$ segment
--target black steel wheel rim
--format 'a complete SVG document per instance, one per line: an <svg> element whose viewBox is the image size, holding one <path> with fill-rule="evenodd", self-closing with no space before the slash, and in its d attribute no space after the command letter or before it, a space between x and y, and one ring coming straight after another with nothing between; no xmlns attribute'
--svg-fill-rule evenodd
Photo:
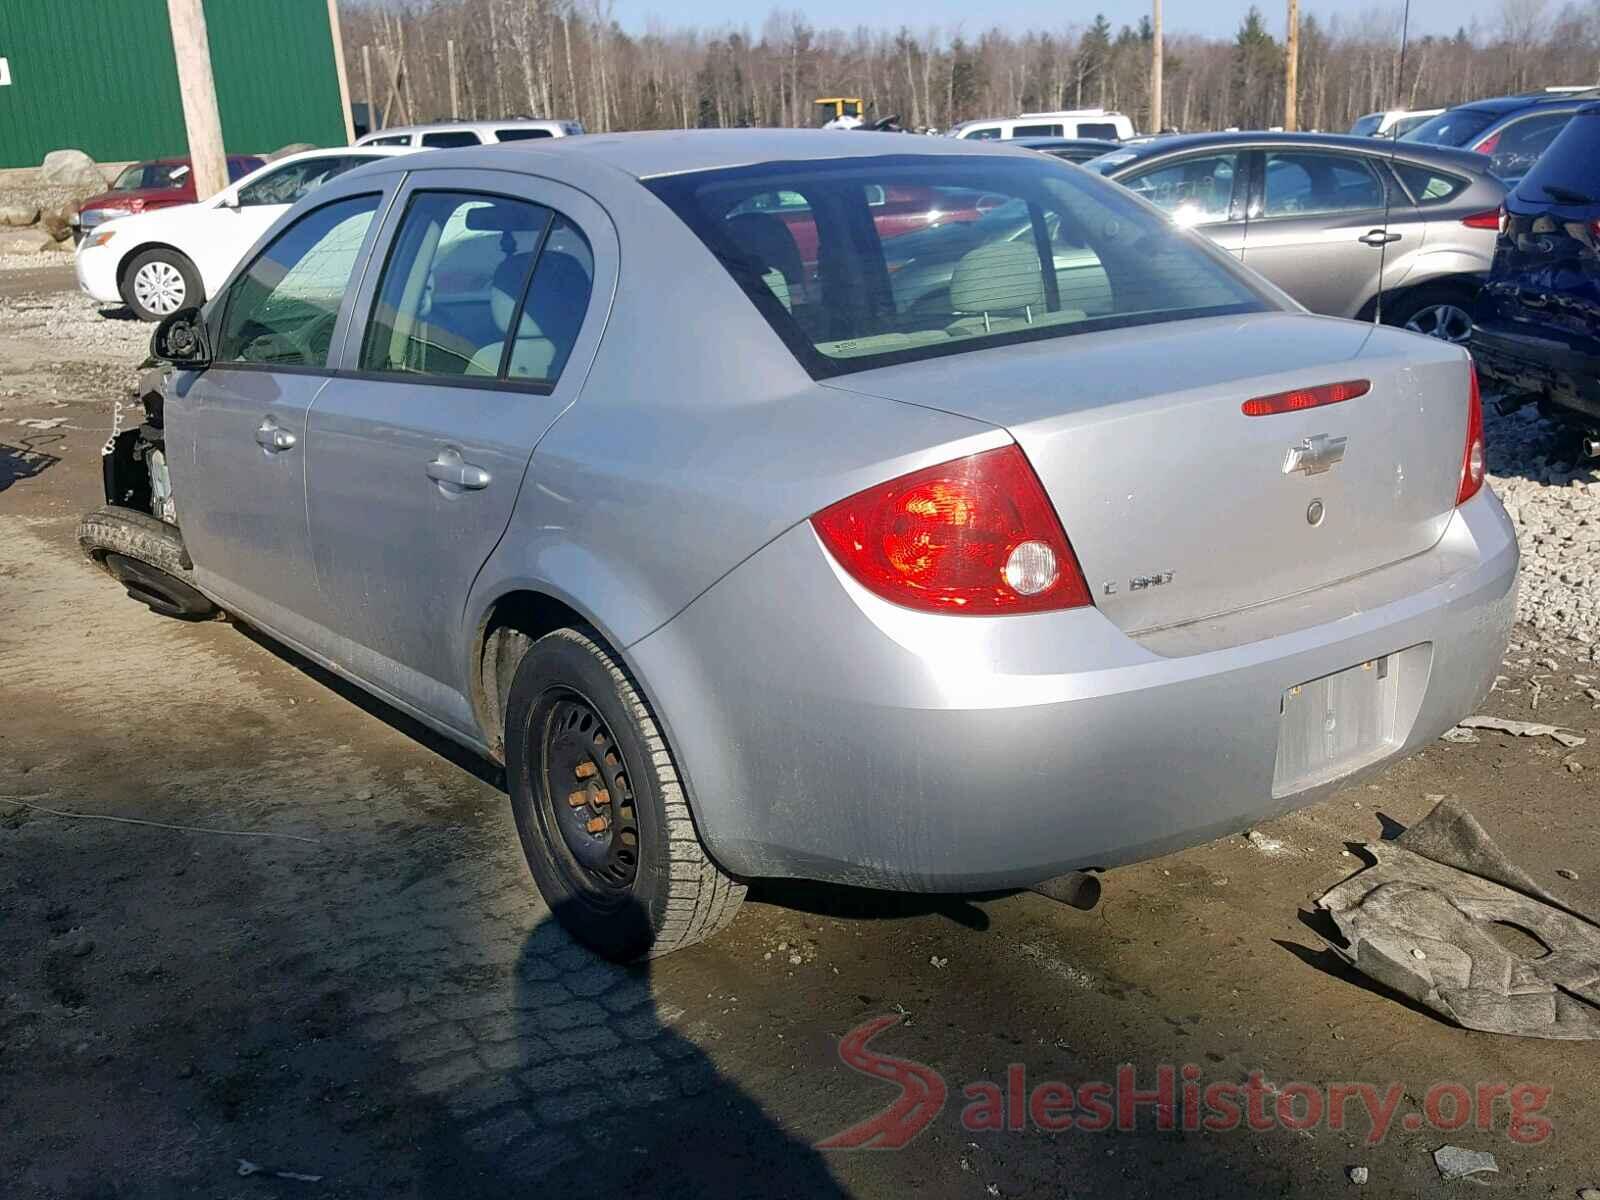
<svg viewBox="0 0 1600 1200"><path fill-rule="evenodd" d="M638 869L640 840L636 799L622 752L609 726L593 704L576 692L561 688L547 693L541 700L529 735L538 751L537 799L557 857L574 888L596 900L619 901L630 894Z"/></svg>

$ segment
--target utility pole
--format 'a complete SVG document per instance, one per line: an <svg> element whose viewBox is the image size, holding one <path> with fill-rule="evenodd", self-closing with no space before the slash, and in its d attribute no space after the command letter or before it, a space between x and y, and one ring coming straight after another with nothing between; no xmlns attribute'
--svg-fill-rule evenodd
<svg viewBox="0 0 1600 1200"><path fill-rule="evenodd" d="M452 120L460 118L459 108L455 46L455 41L451 38L447 43L449 90Z"/></svg>
<svg viewBox="0 0 1600 1200"><path fill-rule="evenodd" d="M1162 0L1152 0L1153 7L1152 20L1152 43L1150 77L1150 91L1151 133L1159 133L1164 128L1163 115L1163 59L1164 53L1162 11Z"/></svg>
<svg viewBox="0 0 1600 1200"><path fill-rule="evenodd" d="M179 81L191 167L197 198L204 199L222 190L229 182L202 0L168 0L169 19Z"/></svg>
<svg viewBox="0 0 1600 1200"><path fill-rule="evenodd" d="M1284 129L1288 132L1298 131L1297 94L1298 89L1299 7L1298 0L1287 0L1287 29L1286 36Z"/></svg>
<svg viewBox="0 0 1600 1200"><path fill-rule="evenodd" d="M354 144L355 138L352 108L342 35L336 0L327 0L327 6L330 35L332 42L342 110L342 122L347 144Z"/></svg>

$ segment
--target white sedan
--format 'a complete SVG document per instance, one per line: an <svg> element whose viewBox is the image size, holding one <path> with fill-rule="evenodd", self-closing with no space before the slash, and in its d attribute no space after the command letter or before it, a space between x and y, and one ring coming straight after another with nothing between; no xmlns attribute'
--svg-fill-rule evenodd
<svg viewBox="0 0 1600 1200"><path fill-rule="evenodd" d="M199 304L221 286L242 256L274 222L308 191L365 161L412 152L405 147L342 147L302 152L271 162L202 202L106 221L80 243L76 255L76 274L80 289L103 304L125 303L142 320L156 321L183 307Z"/></svg>

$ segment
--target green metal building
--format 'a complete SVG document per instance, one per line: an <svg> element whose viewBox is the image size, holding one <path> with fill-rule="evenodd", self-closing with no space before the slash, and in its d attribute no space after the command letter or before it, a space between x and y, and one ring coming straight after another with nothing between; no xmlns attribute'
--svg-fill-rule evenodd
<svg viewBox="0 0 1600 1200"><path fill-rule="evenodd" d="M166 0L0 0L0 168L37 166L48 151L76 147L102 163L187 154L187 142ZM347 140L332 8L329 0L203 0L226 151L260 154L294 142L342 146Z"/></svg>

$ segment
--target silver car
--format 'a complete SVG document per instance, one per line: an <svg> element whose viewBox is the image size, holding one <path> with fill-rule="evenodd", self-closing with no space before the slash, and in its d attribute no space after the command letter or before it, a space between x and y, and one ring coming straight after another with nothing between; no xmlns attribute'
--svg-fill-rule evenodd
<svg viewBox="0 0 1600 1200"><path fill-rule="evenodd" d="M1447 148L1340 135L1228 133L1165 138L1105 155L1088 165L1170 212L1180 223L1197 229L1316 313L1390 323L1461 344L1470 336L1472 303L1491 266L1505 186L1491 174L1488 157Z"/></svg>
<svg viewBox="0 0 1600 1200"><path fill-rule="evenodd" d="M287 213L206 309L174 315L157 330L154 350L176 366L145 423L110 447L108 506L84 519L82 543L137 596L162 611L201 616L217 604L457 741L501 763L535 882L575 935L612 957L659 953L700 940L730 920L750 877L787 876L926 892L1020 887L1159 854L1316 799L1341 782L1429 744L1480 699L1496 674L1512 618L1519 551L1505 512L1484 484L1482 421L1470 358L1449 343L1313 316L1127 191L1042 155L967 141L789 130L587 136L557 151L502 147L406 156L349 172ZM904 288L902 195L917 195L970 222L1013 202L1030 214L1031 237L1000 235L963 247L942 288Z"/></svg>

